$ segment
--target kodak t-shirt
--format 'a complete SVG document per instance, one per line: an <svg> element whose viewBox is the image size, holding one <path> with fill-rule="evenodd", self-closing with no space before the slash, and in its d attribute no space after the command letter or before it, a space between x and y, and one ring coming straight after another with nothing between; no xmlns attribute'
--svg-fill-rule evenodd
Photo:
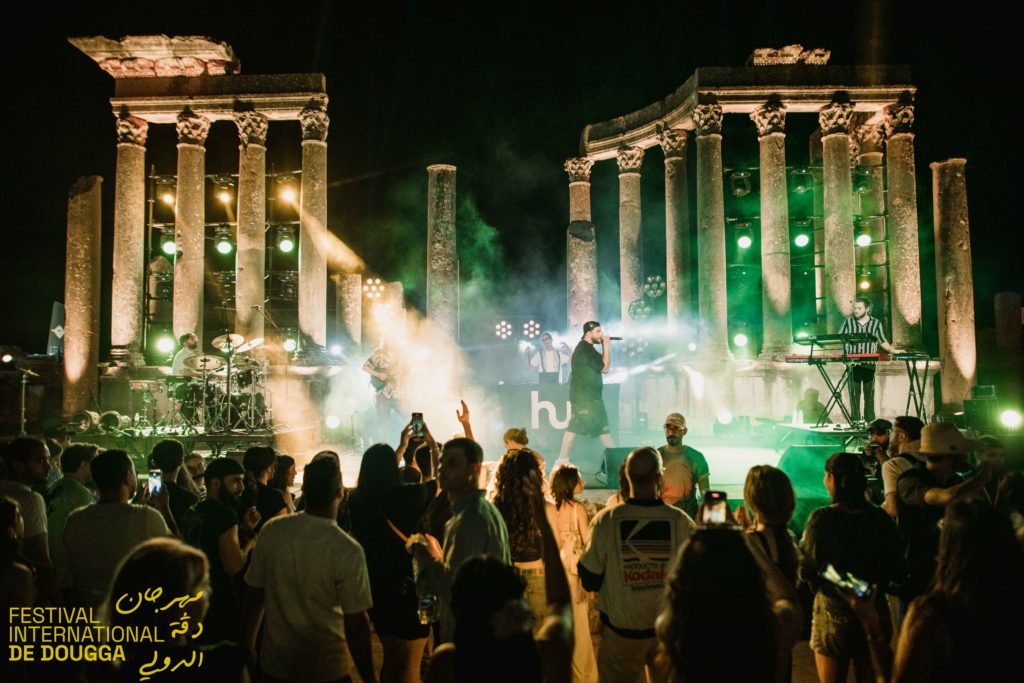
<svg viewBox="0 0 1024 683"><path fill-rule="evenodd" d="M685 513L658 500L643 500L629 499L625 504L603 510L594 519L588 545L579 563L588 571L604 577L597 599L597 607L615 627L632 630L652 629L662 604L662 595L671 565L680 547L693 531L693 522Z"/></svg>

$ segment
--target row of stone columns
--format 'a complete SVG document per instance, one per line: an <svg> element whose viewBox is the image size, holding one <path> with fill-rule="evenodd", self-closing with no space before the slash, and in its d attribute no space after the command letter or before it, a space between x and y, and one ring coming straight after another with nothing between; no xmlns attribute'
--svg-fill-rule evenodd
<svg viewBox="0 0 1024 683"><path fill-rule="evenodd" d="M815 213L823 216L821 233L815 237L817 276L827 328L835 332L850 315L857 290L852 162L866 169L870 183L860 198L861 212L880 217L887 211L882 169L883 159L888 163L888 227L882 218L868 218L873 242L867 260L881 269L888 257L893 341L898 348L921 349L921 312L916 190L913 157L913 103L900 101L883 109L886 152L882 152L882 128L876 125L854 128L854 104L836 101L819 110L820 133L811 140L812 163L819 156L822 168L816 175ZM727 278L720 105L713 101L696 105L692 113L696 142L697 279L696 310L702 355L712 360L729 359L728 335ZM784 105L772 99L750 114L758 130L760 159L764 358L779 359L792 347L791 272ZM686 130L662 128L658 138L665 155L667 304L671 325L691 310L686 159ZM570 178L569 325L596 318L596 261L585 254L596 253L594 245L572 237L578 221L591 222L589 177L593 160L577 157L564 164ZM640 169L645 151L635 146L619 150L620 307L623 323L629 323L628 304L640 297L642 281L640 245Z"/></svg>
<svg viewBox="0 0 1024 683"><path fill-rule="evenodd" d="M123 110L116 120L118 149L115 191L111 342L115 359L123 359L132 364L141 363L144 328L143 298L145 271L145 151L148 123ZM178 152L175 203L175 241L178 251L174 265L173 330L176 337L192 331L203 340L205 253L205 144L212 120L186 108L177 116ZM264 336L262 307L265 299L266 151L268 116L256 111L241 111L234 116L240 139L237 198L236 303L235 331L248 339ZM314 100L298 115L302 128L302 184L299 205L299 327L305 339L322 348L326 343L326 267L327 257L326 138L329 124L325 98Z"/></svg>

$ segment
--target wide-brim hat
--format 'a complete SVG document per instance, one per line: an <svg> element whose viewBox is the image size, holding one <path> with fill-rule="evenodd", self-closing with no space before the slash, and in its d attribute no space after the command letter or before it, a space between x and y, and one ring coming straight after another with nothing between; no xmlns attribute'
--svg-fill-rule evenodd
<svg viewBox="0 0 1024 683"><path fill-rule="evenodd" d="M918 454L925 456L965 455L973 451L985 448L983 442L967 439L953 423L940 422L927 425L922 430Z"/></svg>

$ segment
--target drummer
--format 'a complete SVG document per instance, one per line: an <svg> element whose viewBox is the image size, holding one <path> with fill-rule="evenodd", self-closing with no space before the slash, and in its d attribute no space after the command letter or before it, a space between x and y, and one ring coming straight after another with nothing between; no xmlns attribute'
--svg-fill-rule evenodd
<svg viewBox="0 0 1024 683"><path fill-rule="evenodd" d="M191 377L202 377L202 373L187 367L185 361L189 358L198 355L199 342L198 337L192 332L182 335L179 339L182 348L178 351L173 360L172 365L171 374L175 375Z"/></svg>

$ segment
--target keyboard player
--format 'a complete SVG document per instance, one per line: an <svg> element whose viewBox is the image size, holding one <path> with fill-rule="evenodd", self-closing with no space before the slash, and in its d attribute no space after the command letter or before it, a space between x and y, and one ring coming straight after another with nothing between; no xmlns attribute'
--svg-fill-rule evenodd
<svg viewBox="0 0 1024 683"><path fill-rule="evenodd" d="M853 316L845 320L840 331L841 334L858 334L872 337L873 341L844 344L844 351L847 355L878 354L878 346L890 354L902 353L889 345L879 320L870 315L872 308L872 301L866 297L860 296L855 299L853 310ZM874 408L875 361L854 363L850 369L849 385L851 402L850 409L852 421L857 423L862 421L861 404L861 394L864 399L863 421L871 422L875 419Z"/></svg>

